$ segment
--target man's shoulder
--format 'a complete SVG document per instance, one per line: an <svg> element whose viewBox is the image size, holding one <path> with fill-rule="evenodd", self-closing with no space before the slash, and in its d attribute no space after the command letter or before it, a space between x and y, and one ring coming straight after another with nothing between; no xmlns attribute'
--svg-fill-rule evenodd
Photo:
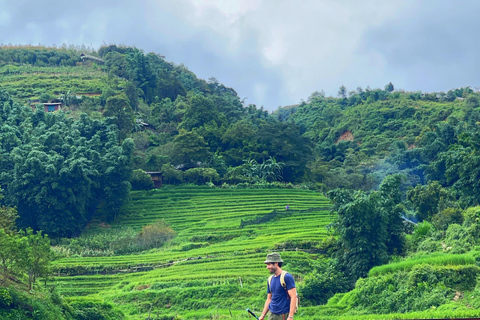
<svg viewBox="0 0 480 320"><path fill-rule="evenodd" d="M289 289L293 287L295 287L295 282L293 276L289 273L287 272L285 275L284 280L287 287Z"/></svg>

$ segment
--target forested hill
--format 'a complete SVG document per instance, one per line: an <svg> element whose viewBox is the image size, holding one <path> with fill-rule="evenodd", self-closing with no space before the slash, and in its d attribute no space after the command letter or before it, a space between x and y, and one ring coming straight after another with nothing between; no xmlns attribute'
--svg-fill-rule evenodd
<svg viewBox="0 0 480 320"><path fill-rule="evenodd" d="M401 172L407 176L407 185L425 184L431 181L439 181L444 188L455 187L455 196L464 206L478 203L474 172L465 169L473 166L478 149L479 94L469 87L434 93L408 92L396 90L391 82L382 89L360 89L349 92L342 85L337 98L327 97L321 92L315 92L300 105L277 110L273 115L254 105L245 105L233 88L226 87L213 78L206 81L198 78L184 66L171 63L158 53L146 53L134 47L110 45L97 49L81 47L0 46L0 72L3 104L2 143L4 177L1 182L7 204L17 205L22 197L34 197L41 189L20 196L19 191L42 186L26 179L13 155L27 148L17 159L26 159L31 155L45 168L41 177L37 168L31 168L38 182L48 178L48 162L59 170L60 160L51 158L40 160L27 144L33 143L49 156L60 156L63 162L70 158L64 149L82 141L68 135L76 134L89 144L106 143L99 155L108 154L107 139L117 139L118 145L133 140L131 153L127 152L128 168L160 172L165 184L189 183L222 185L288 183L302 184L306 187L327 191L338 187L368 190L377 187L386 175ZM80 201L81 212L71 214L72 227L86 223L99 210L105 219L116 214L97 209L119 207L123 201L118 200L115 206L106 206L92 196L100 194L90 187L93 174L106 183L102 172L110 166L105 165L94 173L80 173L87 180L83 195L70 201ZM139 170L118 177L114 184L130 181L134 188L151 188L146 175ZM69 188L62 192L43 189L43 193L53 198L50 206L63 212ZM42 103L62 103L62 111L44 114ZM42 218L21 215L21 225L40 226ZM82 159L92 157L79 152L71 152ZM41 227L56 235L52 228ZM18 177L13 181L9 180L15 173Z"/></svg>
<svg viewBox="0 0 480 320"><path fill-rule="evenodd" d="M443 315L445 310L458 317L458 309L471 317L480 305L477 280L479 274L480 218L480 94L468 87L433 93L403 92L390 83L382 89L360 89L349 92L343 85L334 99L316 91L305 102L270 113L254 105L246 105L234 90L223 85L214 78L200 79L183 65L175 65L156 53L146 53L135 47L109 45L96 49L81 47L0 46L0 202L0 244L9 250L0 251L0 312L11 314L12 305L23 300L5 288L9 285L23 286L27 273L29 287L35 287L35 277L48 277L50 257L49 239L34 231L46 232L57 244L57 258L73 261L82 270L90 268L76 259L98 255L102 258L112 255L138 253L140 263L157 252L182 252L181 259L223 240L216 233L225 220L212 221L212 234L180 236L172 242L178 224L176 211L169 212L171 221L153 221L153 215L161 220L164 209L184 207L189 216L210 210L209 205L193 205L190 192L202 199L203 190L210 190L214 202L227 211L233 222L228 228L242 227L244 211L221 206L233 189L308 189L325 193L332 208L330 229L326 231L323 220L317 225L322 236L303 241L265 244L250 248L257 254L266 250L300 248L309 250L304 266L298 269L300 292L306 307L303 315L318 319L327 316L421 312L428 318L432 308L441 307L435 315ZM244 190L252 197L251 222L272 225L283 217L274 211L288 204L270 204L254 190ZM129 229L121 243L109 244L104 227L111 223L120 229L130 216L141 230ZM133 189L139 198L150 197L158 211L126 205ZM321 196L311 191L270 190L288 200L296 192ZM150 174L160 178L166 192L148 191L154 187ZM306 217L311 210L326 211L324 204L293 212ZM97 224L94 245L87 233L72 239ZM239 247L254 234L235 237ZM142 241L149 233L157 240L147 245ZM162 196L170 193L167 207L163 208ZM41 246L44 251L40 260L33 257ZM227 259L234 258L244 250L235 250ZM201 303L184 308L203 309ZM334 296L325 307L316 307ZM79 243L89 244L93 248L83 248ZM25 312L33 308L22 304ZM133 290L133 285L118 290ZM181 184L203 185L174 187Z"/></svg>
<svg viewBox="0 0 480 320"><path fill-rule="evenodd" d="M309 163L310 179L324 183L327 189L338 187L367 190L376 186L386 175L398 172L406 173L410 185L423 184L432 180L441 181L443 186L450 186L456 183L460 187L462 177L459 172L446 174L445 162L447 157L453 156L454 151L467 150L474 153L478 150L475 144L480 118L479 93L469 88L463 88L442 92L429 93L394 91L393 84L388 84L384 90L358 89L346 95L346 89L342 86L339 91L340 98L328 98L317 92L313 93L307 101L294 108L280 109L274 115L283 122L294 123L299 127L304 137L308 138L315 145L314 160ZM458 163L458 167L447 169L456 170L467 163ZM455 161L467 161L464 157ZM477 203L472 198L468 203Z"/></svg>

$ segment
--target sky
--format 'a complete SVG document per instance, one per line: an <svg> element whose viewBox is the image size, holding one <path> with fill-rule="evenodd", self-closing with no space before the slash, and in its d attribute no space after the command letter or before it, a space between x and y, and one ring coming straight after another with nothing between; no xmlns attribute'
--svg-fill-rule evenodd
<svg viewBox="0 0 480 320"><path fill-rule="evenodd" d="M383 88L391 81L397 89L422 92L445 91L463 86L480 87L480 44L478 40L480 1L472 0L363 0L243 0L86 0L78 1L52 0L0 0L0 44L85 45L96 49L105 44L121 44L164 55L167 61L184 65L202 79L213 77L226 86L234 89L245 102L273 111L279 107L305 102L313 92L323 90L327 96L337 96L339 87L343 85L350 91L359 88Z"/></svg>

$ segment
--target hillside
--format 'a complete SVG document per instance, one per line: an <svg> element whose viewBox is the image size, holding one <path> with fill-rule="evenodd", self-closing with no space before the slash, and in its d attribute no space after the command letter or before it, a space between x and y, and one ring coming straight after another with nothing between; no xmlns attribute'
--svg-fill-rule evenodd
<svg viewBox="0 0 480 320"><path fill-rule="evenodd" d="M71 299L81 296L94 299L104 299L118 306L132 319L140 315L146 317L148 313L172 316L178 314L185 318L207 316L211 314L225 317L231 313L238 316L242 315L247 307L256 310L260 309L265 299L264 286L268 272L263 263L267 252L278 249L287 262L287 270L296 271L299 282L303 274L299 272L323 251L322 245L327 233L326 227L331 221L328 211L329 203L321 194L302 190L225 190L200 187L179 187L145 192L135 192L122 217L106 229L98 228L62 247L64 253L79 243L85 246L83 255L88 255L87 251L94 249L100 236L112 237L111 241L121 242L122 230L129 228L138 229L161 218L175 230L176 236L161 248L135 254L91 257L74 255L57 260L53 263L54 274L62 273L48 281ZM290 210L285 210L286 204L290 204Z"/></svg>
<svg viewBox="0 0 480 320"><path fill-rule="evenodd" d="M245 308L259 310L263 304L266 270L262 262L267 252L278 250L288 262L284 268L296 275L302 300L301 319L373 319L477 316L478 303L480 171L480 94L468 87L430 93L397 91L391 83L383 89L358 88L347 93L345 86L336 99L315 91L306 101L270 113L252 104L246 105L233 88L226 87L215 79L201 80L186 67L169 62L159 53L146 53L135 47L111 45L94 49L82 47L0 46L0 184L1 188L0 241L4 247L0 272L0 317L32 316L34 310L46 319L125 318L149 317L208 318L246 318ZM17 262L19 252L35 253L35 240L54 245L43 257L41 269L34 260ZM155 189L150 174L157 176L160 189ZM48 291L36 279L48 280ZM52 104L60 109L50 113Z"/></svg>

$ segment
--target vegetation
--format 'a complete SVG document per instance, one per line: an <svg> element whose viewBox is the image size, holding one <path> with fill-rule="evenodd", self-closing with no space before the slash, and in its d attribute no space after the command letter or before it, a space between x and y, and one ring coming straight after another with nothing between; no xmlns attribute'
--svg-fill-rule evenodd
<svg viewBox="0 0 480 320"><path fill-rule="evenodd" d="M270 113L254 105L245 105L234 90L219 83L215 78L200 80L184 66L170 63L161 55L126 46L107 45L100 48L24 46L0 46L0 184L3 194L0 210L1 271L0 318L13 319L24 317L44 319L217 318L246 318L245 307L260 309L264 301L265 268L261 262L267 252L278 250L287 262L285 269L295 275L302 299L301 319L368 319L478 316L479 214L480 95L469 87L431 93L401 91L390 82L381 89L340 87L336 99L315 91L304 103ZM62 103L62 112L45 112L44 103ZM163 189L155 189L148 172L162 176Z"/></svg>

